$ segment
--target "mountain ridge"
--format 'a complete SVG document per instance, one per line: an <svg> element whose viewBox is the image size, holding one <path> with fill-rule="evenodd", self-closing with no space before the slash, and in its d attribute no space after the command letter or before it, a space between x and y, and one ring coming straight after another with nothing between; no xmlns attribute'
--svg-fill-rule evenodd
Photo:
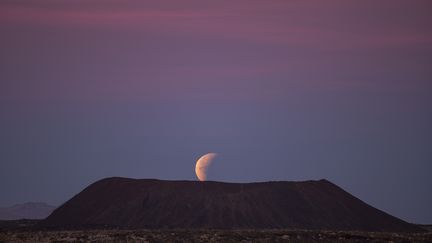
<svg viewBox="0 0 432 243"><path fill-rule="evenodd" d="M25 202L27 203L16 204L12 206L6 207L0 207L0 220L7 220L30 219L42 219L47 217L56 207L43 202Z"/></svg>

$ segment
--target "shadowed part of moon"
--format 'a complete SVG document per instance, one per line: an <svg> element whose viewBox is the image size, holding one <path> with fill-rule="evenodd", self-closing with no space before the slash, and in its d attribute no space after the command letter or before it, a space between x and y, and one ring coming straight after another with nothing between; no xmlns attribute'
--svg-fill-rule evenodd
<svg viewBox="0 0 432 243"><path fill-rule="evenodd" d="M208 179L207 178L208 169L217 154L215 153L208 153L199 158L196 164L195 171L197 176L200 181L204 181Z"/></svg>

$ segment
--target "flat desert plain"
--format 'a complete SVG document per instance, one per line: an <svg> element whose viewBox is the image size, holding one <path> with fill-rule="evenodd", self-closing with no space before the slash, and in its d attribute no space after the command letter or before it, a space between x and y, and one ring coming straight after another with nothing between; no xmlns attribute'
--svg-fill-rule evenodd
<svg viewBox="0 0 432 243"><path fill-rule="evenodd" d="M432 242L432 233L394 233L362 232L340 231L317 231L295 230L118 230L112 229L108 230L45 231L7 230L0 232L0 242L120 242L206 242Z"/></svg>

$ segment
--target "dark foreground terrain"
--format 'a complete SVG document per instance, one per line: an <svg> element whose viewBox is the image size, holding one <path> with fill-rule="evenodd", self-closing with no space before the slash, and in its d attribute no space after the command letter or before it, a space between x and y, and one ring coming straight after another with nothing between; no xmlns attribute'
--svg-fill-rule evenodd
<svg viewBox="0 0 432 243"><path fill-rule="evenodd" d="M0 220L0 242L432 242L432 229L431 225L417 225L417 226L430 231L425 233L399 233L377 232L343 231L315 230L285 230L281 229L275 230L169 230L130 230L108 229L68 230L50 230L42 229L37 227L39 220Z"/></svg>
<svg viewBox="0 0 432 243"><path fill-rule="evenodd" d="M74 231L22 231L11 230L7 231L0 231L0 242L127 242L230 242L432 242L432 233L384 233L345 231L317 231L295 230L96 230Z"/></svg>

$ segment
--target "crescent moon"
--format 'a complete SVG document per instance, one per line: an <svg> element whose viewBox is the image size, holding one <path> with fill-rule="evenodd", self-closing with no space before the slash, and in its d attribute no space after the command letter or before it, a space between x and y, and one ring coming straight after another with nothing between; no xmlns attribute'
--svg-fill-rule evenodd
<svg viewBox="0 0 432 243"><path fill-rule="evenodd" d="M196 163L195 170L197 176L200 181L204 181L207 179L207 175L208 169L217 154L215 153L207 153L198 159Z"/></svg>

